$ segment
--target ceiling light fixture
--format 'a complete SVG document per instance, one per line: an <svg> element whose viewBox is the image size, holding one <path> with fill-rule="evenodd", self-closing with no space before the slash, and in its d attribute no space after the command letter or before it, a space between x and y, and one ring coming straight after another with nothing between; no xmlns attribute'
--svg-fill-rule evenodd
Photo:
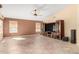
<svg viewBox="0 0 79 59"><path fill-rule="evenodd" d="M36 16L42 16L39 10L38 9L34 9L33 11L33 15Z"/></svg>
<svg viewBox="0 0 79 59"><path fill-rule="evenodd" d="M34 12L34 16L38 16L37 11L37 9L35 9Z"/></svg>

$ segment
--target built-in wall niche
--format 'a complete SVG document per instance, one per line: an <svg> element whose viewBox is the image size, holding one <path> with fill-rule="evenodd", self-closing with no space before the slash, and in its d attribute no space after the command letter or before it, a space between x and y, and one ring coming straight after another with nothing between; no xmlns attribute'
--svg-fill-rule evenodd
<svg viewBox="0 0 79 59"><path fill-rule="evenodd" d="M55 32L57 32L59 31L59 24L56 23L55 26L55 30L54 28Z"/></svg>
<svg viewBox="0 0 79 59"><path fill-rule="evenodd" d="M53 23L53 32L56 32L57 30L57 28L56 23Z"/></svg>

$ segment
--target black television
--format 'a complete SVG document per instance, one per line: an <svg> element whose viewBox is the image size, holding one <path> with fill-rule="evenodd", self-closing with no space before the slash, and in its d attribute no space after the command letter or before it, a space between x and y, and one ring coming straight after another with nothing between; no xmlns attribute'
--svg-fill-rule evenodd
<svg viewBox="0 0 79 59"><path fill-rule="evenodd" d="M53 32L53 23L47 23L49 24L45 24L45 32L49 31L47 32Z"/></svg>

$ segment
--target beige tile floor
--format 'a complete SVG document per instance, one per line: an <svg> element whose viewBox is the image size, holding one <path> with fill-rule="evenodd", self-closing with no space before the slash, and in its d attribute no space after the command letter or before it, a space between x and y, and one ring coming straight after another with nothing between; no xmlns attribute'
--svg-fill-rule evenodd
<svg viewBox="0 0 79 59"><path fill-rule="evenodd" d="M37 34L33 35L25 35L21 36L7 37L3 39L0 43L0 54L17 54L15 53L20 54L68 54L66 53L70 54L74 53L72 54L78 54L79 52L79 48L76 44L72 44L68 42L66 42L59 40L51 38L46 37L41 35L35 35Z"/></svg>

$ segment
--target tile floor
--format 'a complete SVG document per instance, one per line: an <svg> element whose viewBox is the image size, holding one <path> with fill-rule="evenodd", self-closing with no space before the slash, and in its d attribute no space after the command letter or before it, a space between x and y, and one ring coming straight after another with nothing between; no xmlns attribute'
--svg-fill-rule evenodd
<svg viewBox="0 0 79 59"><path fill-rule="evenodd" d="M37 34L33 35L27 35L19 36L9 37L5 37L0 43L0 54L78 54L79 52L79 48L76 44L72 44L68 42L64 42L64 41L51 38L40 35L35 35Z"/></svg>

